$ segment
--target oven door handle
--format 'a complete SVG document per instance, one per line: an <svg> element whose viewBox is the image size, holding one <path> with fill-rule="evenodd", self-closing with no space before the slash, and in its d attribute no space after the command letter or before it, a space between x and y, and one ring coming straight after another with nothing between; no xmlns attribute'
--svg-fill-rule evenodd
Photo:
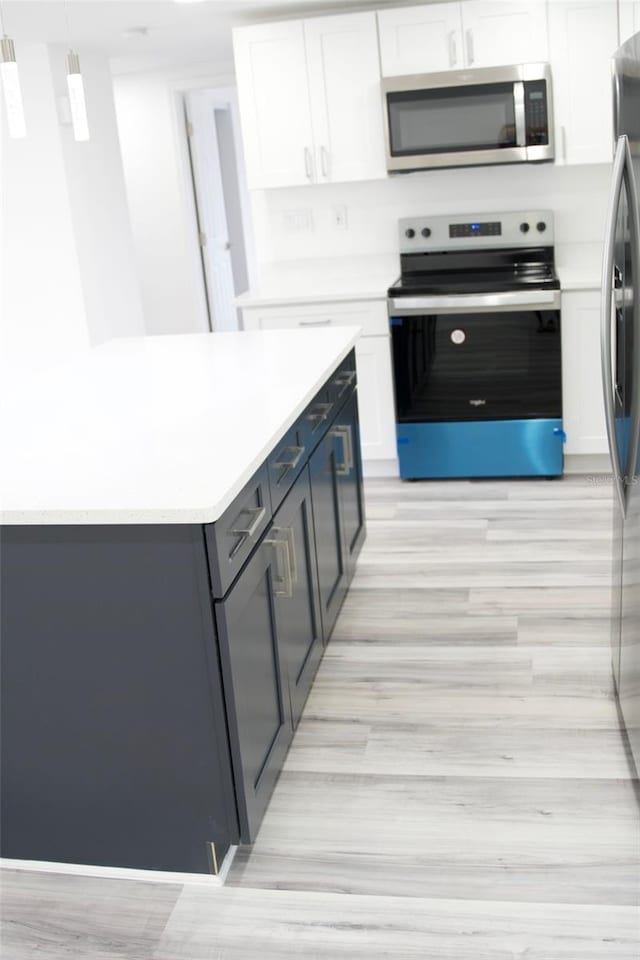
<svg viewBox="0 0 640 960"><path fill-rule="evenodd" d="M395 317L430 314L452 314L508 312L546 310L559 310L561 295L559 290L539 291L515 291L487 294L440 295L410 297L406 296L389 298L388 305L389 315Z"/></svg>

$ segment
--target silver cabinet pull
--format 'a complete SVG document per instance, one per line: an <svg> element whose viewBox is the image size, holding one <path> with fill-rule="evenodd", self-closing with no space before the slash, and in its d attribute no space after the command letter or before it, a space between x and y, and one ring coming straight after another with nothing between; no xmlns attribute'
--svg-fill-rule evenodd
<svg viewBox="0 0 640 960"><path fill-rule="evenodd" d="M228 536L234 536L242 538L236 543L229 557L233 557L247 540L253 538L266 516L266 507L260 507L258 508L246 508L241 510L233 526L228 532ZM244 515L248 516L252 518L248 526L239 526L240 518Z"/></svg>
<svg viewBox="0 0 640 960"><path fill-rule="evenodd" d="M561 137L562 157L564 163L568 162L567 161L567 141L566 126L562 125L560 128Z"/></svg>
<svg viewBox="0 0 640 960"><path fill-rule="evenodd" d="M638 218L638 206L629 141L625 134L618 139L613 165L610 201L606 222L601 289L601 354L605 417L616 492L623 518L626 514L626 499L623 472L628 466L621 464L615 422L614 391L612 364L612 341L613 303L612 281L614 269L616 226L623 184L626 183L632 240L637 252L640 241L640 226ZM634 438L629 460L633 470L637 455L637 438L638 398L636 389L631 419L631 434ZM634 269L639 268L634 262Z"/></svg>
<svg viewBox="0 0 640 960"><path fill-rule="evenodd" d="M475 59L474 54L474 48L473 29L467 29L466 33L467 51L467 55L468 65L472 65Z"/></svg>
<svg viewBox="0 0 640 960"><path fill-rule="evenodd" d="M316 424L312 429L313 433L325 421L328 419L330 412L333 407L333 403L319 403L314 408L312 412L307 415L306 419Z"/></svg>
<svg viewBox="0 0 640 960"><path fill-rule="evenodd" d="M332 318L328 317L329 318L322 318L318 319L314 318L302 319L299 320L299 326L317 326L328 325L332 323Z"/></svg>
<svg viewBox="0 0 640 960"><path fill-rule="evenodd" d="M311 181L313 180L313 163L311 151L308 147L304 147L305 169L307 178Z"/></svg>
<svg viewBox="0 0 640 960"><path fill-rule="evenodd" d="M294 584L298 582L298 576L297 559L295 545L295 532L293 527L287 527L282 530L287 538L289 549L290 573L291 580Z"/></svg>
<svg viewBox="0 0 640 960"><path fill-rule="evenodd" d="M329 176L328 168L329 170L329 159L328 152L324 146L320 146L320 150L321 168L322 174L327 180Z"/></svg>
<svg viewBox="0 0 640 960"><path fill-rule="evenodd" d="M283 449L279 460L274 462L274 468L282 470L277 482L278 486L282 482L289 472L297 467L305 451L305 446L290 446ZM290 452L290 459L282 459L283 454Z"/></svg>
<svg viewBox="0 0 640 960"><path fill-rule="evenodd" d="M274 591L275 596L282 597L289 599L293 597L293 582L291 572L291 560L288 539L270 538L263 541L267 545L273 547L276 553L276 564L279 569L281 565L280 562L282 559L282 568L284 572L281 574L278 568L276 578L279 586ZM273 533L279 533L279 530L274 529Z"/></svg>
<svg viewBox="0 0 640 960"><path fill-rule="evenodd" d="M338 376L333 382L335 386L341 388L339 396L341 396L353 383L356 377L356 371L349 371Z"/></svg>
<svg viewBox="0 0 640 960"><path fill-rule="evenodd" d="M341 440L343 444L343 454L344 458L343 463L338 465L336 471L339 476L348 476L353 468L353 448L351 432L351 427L348 425L337 425L332 429L331 434Z"/></svg>
<svg viewBox="0 0 640 960"><path fill-rule="evenodd" d="M449 62L451 67L454 67L457 63L457 52L456 35L456 31L452 30L449 34Z"/></svg>

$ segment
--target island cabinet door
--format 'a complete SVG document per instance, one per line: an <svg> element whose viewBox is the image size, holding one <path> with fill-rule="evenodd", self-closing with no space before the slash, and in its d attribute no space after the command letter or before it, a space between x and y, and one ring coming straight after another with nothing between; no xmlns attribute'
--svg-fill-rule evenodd
<svg viewBox="0 0 640 960"><path fill-rule="evenodd" d="M321 611L324 642L328 641L347 589L347 559L345 551L340 493L340 469L343 462L344 440L332 427L319 445L310 460L310 471Z"/></svg>
<svg viewBox="0 0 640 960"><path fill-rule="evenodd" d="M277 562L280 566L275 590L279 649L287 676L293 726L297 725L314 678L323 650L314 529L308 468L305 468L276 514L269 538L277 555Z"/></svg>
<svg viewBox="0 0 640 960"><path fill-rule="evenodd" d="M270 534L258 549L225 599L216 603L216 615L234 775L242 842L253 842L276 781L292 736L289 700L283 680L283 669L279 653L274 594L277 583L276 553L268 543Z"/></svg>
<svg viewBox="0 0 640 960"><path fill-rule="evenodd" d="M352 579L355 569L357 557L365 537L365 517L361 452L357 397L355 390L338 415L333 426L333 431L338 437L341 445L340 458L337 469L338 473L344 549L348 583Z"/></svg>

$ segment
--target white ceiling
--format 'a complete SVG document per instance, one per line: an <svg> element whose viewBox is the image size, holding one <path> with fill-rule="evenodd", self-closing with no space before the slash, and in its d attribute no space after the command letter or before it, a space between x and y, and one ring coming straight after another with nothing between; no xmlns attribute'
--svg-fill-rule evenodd
<svg viewBox="0 0 640 960"><path fill-rule="evenodd" d="M389 5L394 1L378 2L367 0L207 0L203 2L177 3L172 0L66 0L4 0L0 3L4 32L15 39L19 51L20 42L44 42L71 45L81 53L84 48L103 49L124 70L138 62L147 67L157 64L209 61L231 62L231 27L242 23L322 12L334 12ZM124 37L125 31L139 27L149 28L147 36Z"/></svg>

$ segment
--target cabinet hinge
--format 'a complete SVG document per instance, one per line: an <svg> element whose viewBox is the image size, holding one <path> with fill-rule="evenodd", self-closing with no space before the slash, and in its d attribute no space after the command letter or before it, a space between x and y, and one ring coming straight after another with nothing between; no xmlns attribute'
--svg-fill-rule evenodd
<svg viewBox="0 0 640 960"><path fill-rule="evenodd" d="M216 850L215 842L211 841L207 843L208 856L209 854L210 869L212 874L217 876L219 872L219 868Z"/></svg>

